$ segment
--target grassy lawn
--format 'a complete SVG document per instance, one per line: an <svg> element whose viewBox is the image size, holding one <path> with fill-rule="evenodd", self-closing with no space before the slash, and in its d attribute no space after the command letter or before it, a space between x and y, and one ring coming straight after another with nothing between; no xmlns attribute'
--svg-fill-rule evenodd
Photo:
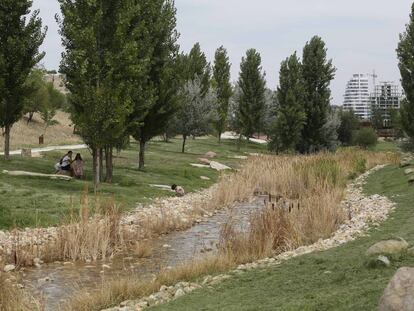
<svg viewBox="0 0 414 311"><path fill-rule="evenodd" d="M244 145L239 153L235 141L224 141L219 145L216 138L189 140L185 154L180 153L182 140L178 139L168 143L154 141L149 144L146 155L146 171L138 171L138 146L134 142L129 149L121 152L115 159L114 184L103 184L100 188L100 196L105 197L112 197L119 203L127 209L133 208L139 203L148 203L151 198L172 195L168 192L150 187L149 184L159 184L170 185L174 183L181 185L189 192L209 187L218 179L219 173L211 169L191 167L189 163L198 163L197 158L202 157L207 151L214 151L219 155L215 160L236 169L242 161L231 157L238 155L243 155L247 152L260 152L266 150L266 146L252 143ZM63 216L78 205L80 196L83 191L93 192L91 166L92 161L88 150L81 151L86 163L87 180L66 182L34 177L12 177L1 173L4 170L19 170L42 173L54 173L54 165L62 156L65 152L55 152L45 153L43 158L24 159L20 157L13 157L11 161L7 162L0 160L0 228L46 226L58 224ZM207 182L199 177L206 176L212 179Z"/></svg>
<svg viewBox="0 0 414 311"><path fill-rule="evenodd" d="M382 152L398 152L399 150L397 143L392 141L379 141L377 145L371 149L373 149L373 151Z"/></svg>
<svg viewBox="0 0 414 311"><path fill-rule="evenodd" d="M371 245L381 240L400 237L406 239L410 244L414 243L414 207L412 203L414 196L414 186L408 184L402 169L390 166L370 177L365 191L370 194L376 193L390 197L398 204L397 209L391 216L380 228L371 230L368 237L364 237L340 247L324 252L311 254L287 261L278 267L270 269L252 271L233 278L211 289L202 289L165 305L153 308L152 311L217 310L235 311L246 310L320 311L327 310L377 310L379 300L388 282L397 269L404 266L414 266L414 257L404 254L392 258L392 266L388 268L367 268L364 254Z"/></svg>

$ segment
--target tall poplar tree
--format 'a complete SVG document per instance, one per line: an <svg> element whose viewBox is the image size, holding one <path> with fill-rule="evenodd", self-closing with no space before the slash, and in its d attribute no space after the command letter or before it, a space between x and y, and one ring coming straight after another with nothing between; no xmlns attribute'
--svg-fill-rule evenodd
<svg viewBox="0 0 414 311"><path fill-rule="evenodd" d="M260 132L261 128L260 124L262 119L265 105L265 95L266 87L265 74L263 71L261 63L261 55L254 49L250 49L242 59L240 67L240 74L238 82L238 86L240 90L237 100L238 104L237 115L238 121L241 126L241 134L249 138L256 132Z"/></svg>
<svg viewBox="0 0 414 311"><path fill-rule="evenodd" d="M184 83L190 81L194 81L197 79L201 79L202 87L202 92L203 96L207 93L210 87L211 71L210 64L207 60L205 53L201 51L201 47L199 43L196 43L191 50L187 55L181 55L182 72L182 76Z"/></svg>
<svg viewBox="0 0 414 311"><path fill-rule="evenodd" d="M146 79L141 83L134 85L134 109L129 121L129 130L133 137L140 143L139 160L139 168L143 170L145 163L145 150L148 141L154 137L164 133L168 121L177 109L178 101L178 94L181 84L181 63L177 62L179 47L177 43L178 37L178 33L176 30L176 8L173 0L144 0L140 2L143 13L141 20L149 26L144 34L151 40L145 40L142 34L138 33L133 42L138 46L146 45L150 50L150 53L146 56L149 61L148 67L145 70Z"/></svg>
<svg viewBox="0 0 414 311"><path fill-rule="evenodd" d="M302 131L302 141L300 147L300 151L304 153L317 151L325 147L324 134L324 126L327 122L329 113L331 96L330 83L334 78L336 70L332 64L332 60L327 60L327 49L323 40L319 37L315 36L306 44L303 50L302 65L302 69L305 92L305 110L307 118L306 123Z"/></svg>
<svg viewBox="0 0 414 311"><path fill-rule="evenodd" d="M28 0L1 0L0 3L0 127L5 128L5 159L9 159L10 145L10 135L12 126L21 118L23 111L25 102L25 98L31 91L26 81L33 67L44 57L44 53L39 53L39 48L43 42L46 32L46 28L42 30L42 21L37 10L31 13L32 1Z"/></svg>
<svg viewBox="0 0 414 311"><path fill-rule="evenodd" d="M84 140L92 150L95 186L99 184L102 178L102 166L104 150L107 150L106 163L110 173L106 181L112 181L112 148L124 138L126 120L131 111L131 92L132 84L138 83L142 80L144 68L148 62L146 56L147 46L136 44L130 40L137 32L145 32L147 26L139 22L138 13L141 5L132 0L119 1L101 0L92 1L86 0L59 0L64 20L59 20L63 44L65 49L61 66L61 72L66 74L67 87L70 92L71 117L78 131Z"/></svg>
<svg viewBox="0 0 414 311"><path fill-rule="evenodd" d="M302 131L306 121L306 117L304 105L305 103L305 98L302 73L302 67L299 59L295 53L281 63L279 78L279 85L277 89L277 99L278 103L277 110L277 117L272 135L272 139L269 147L272 151L283 152L295 152L300 142Z"/></svg>
<svg viewBox="0 0 414 311"><path fill-rule="evenodd" d="M227 54L227 50L222 46L215 52L215 59L213 71L213 85L214 91L216 95L217 105L217 118L214 124L216 131L218 132L219 142L221 141L221 135L225 130L228 117L230 99L232 95L232 88L230 80L231 76L230 72L231 66L228 55Z"/></svg>
<svg viewBox="0 0 414 311"><path fill-rule="evenodd" d="M397 49L397 53L399 61L399 68L401 75L401 80L402 86L405 92L405 99L402 104L401 111L401 124L406 134L414 141L414 61L413 63L414 55L414 5L413 3L410 16L410 20L406 27L405 32L400 35L400 41Z"/></svg>

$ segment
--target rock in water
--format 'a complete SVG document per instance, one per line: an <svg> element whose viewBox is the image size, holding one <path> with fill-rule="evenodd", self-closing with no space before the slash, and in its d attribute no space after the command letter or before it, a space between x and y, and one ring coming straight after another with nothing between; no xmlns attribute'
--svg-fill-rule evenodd
<svg viewBox="0 0 414 311"><path fill-rule="evenodd" d="M395 240L389 240L387 241L382 241L375 244L368 249L366 253L367 256L375 255L388 254L396 254L400 253L405 250L407 250L409 246L407 242L402 240L401 241Z"/></svg>
<svg viewBox="0 0 414 311"><path fill-rule="evenodd" d="M409 180L407 181L410 183L414 183L414 176L410 176Z"/></svg>
<svg viewBox="0 0 414 311"><path fill-rule="evenodd" d="M380 302L379 311L414 311L414 268L409 268L405 267L399 269L390 282L385 290Z"/></svg>

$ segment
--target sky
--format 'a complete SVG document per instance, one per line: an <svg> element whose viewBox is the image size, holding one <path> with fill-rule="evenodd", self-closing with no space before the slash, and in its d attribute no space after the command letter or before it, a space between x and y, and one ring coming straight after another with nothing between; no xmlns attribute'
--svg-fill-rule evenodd
<svg viewBox="0 0 414 311"><path fill-rule="evenodd" d="M179 42L183 51L188 52L195 43L199 42L209 61L213 62L215 50L222 45L227 48L232 66L232 79L235 83L238 77L240 62L247 49L254 48L261 53L263 69L266 73L267 86L272 89L276 89L278 82L278 74L281 61L296 51L301 55L303 47L314 35L320 36L326 43L328 50L328 57L333 59L333 63L337 70L335 80L331 83L332 95L332 104L342 104L347 81L356 73L370 74L375 70L378 76L377 81L392 81L399 83L400 79L396 54L395 50L399 40L399 34L405 30L413 0L254 0L176 0L177 14L177 27L180 34ZM33 0L33 7L40 10L41 17L49 29L43 47L46 55L42 62L47 69L58 69L62 51L61 42L54 16L59 12L58 0Z"/></svg>

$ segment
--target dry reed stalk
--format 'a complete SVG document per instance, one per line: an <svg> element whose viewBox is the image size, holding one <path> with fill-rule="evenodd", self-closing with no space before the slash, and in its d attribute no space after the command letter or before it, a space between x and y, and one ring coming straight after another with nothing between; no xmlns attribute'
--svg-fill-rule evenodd
<svg viewBox="0 0 414 311"><path fill-rule="evenodd" d="M94 260L105 259L113 255L123 240L120 224L121 213L119 208L115 203L110 203L106 206L100 205L95 206L95 214L89 218L89 208L84 204L80 210L80 220L72 219L70 223L66 225L57 228L57 236L54 242L48 247L48 253L56 260L69 260L73 261L82 260Z"/></svg>
<svg viewBox="0 0 414 311"><path fill-rule="evenodd" d="M149 258L151 255L153 251L153 249L151 241L147 240L142 241L136 242L132 248L134 253L137 258Z"/></svg>

